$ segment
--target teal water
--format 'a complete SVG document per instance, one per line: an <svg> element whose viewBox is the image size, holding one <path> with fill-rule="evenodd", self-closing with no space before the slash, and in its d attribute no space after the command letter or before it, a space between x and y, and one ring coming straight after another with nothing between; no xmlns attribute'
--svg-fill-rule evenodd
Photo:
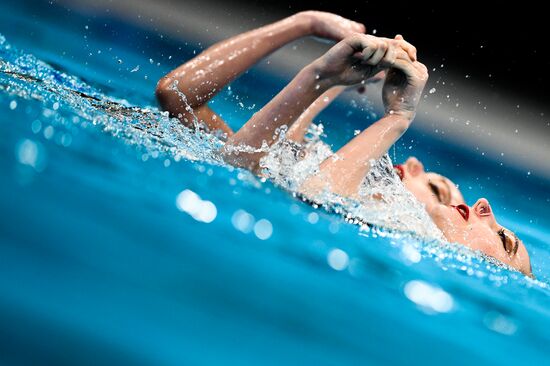
<svg viewBox="0 0 550 366"><path fill-rule="evenodd" d="M481 195L489 198L502 223L515 229L531 253L536 282L449 247L380 231L365 232L336 215L308 206L269 182L262 182L243 171L217 165L213 151L217 140L184 130L157 111L152 91L159 77L204 46L180 42L141 30L105 15L89 15L42 2L0 3L0 88L0 211L0 363L9 365L46 364L264 365L405 364L544 364L549 358L550 325L549 276L550 209L548 182L537 174L488 160L479 153L412 128L390 155L398 161L413 151L426 165L451 176L463 189L469 203ZM236 128L287 82L254 69L217 97L213 105ZM339 146L373 117L370 111L343 101L327 109L322 116L329 144Z"/></svg>

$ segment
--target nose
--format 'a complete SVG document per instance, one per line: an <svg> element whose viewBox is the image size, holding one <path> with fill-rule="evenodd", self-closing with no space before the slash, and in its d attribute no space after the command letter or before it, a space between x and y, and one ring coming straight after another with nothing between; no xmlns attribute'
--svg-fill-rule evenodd
<svg viewBox="0 0 550 366"><path fill-rule="evenodd" d="M416 176L424 172L424 168L423 164L416 158L414 157L409 157L406 162L405 164L409 173L413 176Z"/></svg>
<svg viewBox="0 0 550 366"><path fill-rule="evenodd" d="M473 207L477 215L481 217L493 216L491 207L488 200L485 198L481 198L476 201L476 202Z"/></svg>

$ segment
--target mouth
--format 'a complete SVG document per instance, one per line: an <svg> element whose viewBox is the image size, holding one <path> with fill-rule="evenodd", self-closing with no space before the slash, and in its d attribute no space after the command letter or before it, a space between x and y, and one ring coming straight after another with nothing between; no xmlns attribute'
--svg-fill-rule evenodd
<svg viewBox="0 0 550 366"><path fill-rule="evenodd" d="M460 214L464 219L466 221L468 221L469 217L469 208L468 206L464 204L459 204L461 205L451 205L451 207L455 208Z"/></svg>
<svg viewBox="0 0 550 366"><path fill-rule="evenodd" d="M396 173L402 181L404 179L404 175L405 175L404 169L402 165L394 165L394 168Z"/></svg>

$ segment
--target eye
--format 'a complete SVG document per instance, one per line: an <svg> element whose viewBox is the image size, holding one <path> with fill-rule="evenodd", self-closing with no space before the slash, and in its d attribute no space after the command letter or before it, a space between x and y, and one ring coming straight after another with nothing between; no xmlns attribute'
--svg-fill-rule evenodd
<svg viewBox="0 0 550 366"><path fill-rule="evenodd" d="M504 229L501 229L497 232L503 244L503 246L505 250L508 254L515 254L514 251L514 245L512 241L509 237L505 232Z"/></svg>
<svg viewBox="0 0 550 366"><path fill-rule="evenodd" d="M428 184L430 188L435 195L437 199L440 203L443 203L443 200L442 200L440 191L438 187L434 184L430 182Z"/></svg>

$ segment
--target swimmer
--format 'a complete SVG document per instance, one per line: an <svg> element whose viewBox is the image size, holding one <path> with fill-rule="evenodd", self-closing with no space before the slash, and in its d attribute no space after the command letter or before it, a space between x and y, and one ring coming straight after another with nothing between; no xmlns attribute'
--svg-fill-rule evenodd
<svg viewBox="0 0 550 366"><path fill-rule="evenodd" d="M234 154L234 147L245 146L260 149L263 144L272 145L277 139L277 130L286 124L296 140L302 139L308 124L299 119L317 99L338 95L338 88L360 84L385 72L382 94L386 113L382 118L368 127L320 165L319 172L305 181L300 190L309 196L323 190L350 197L357 195L360 184L368 172L371 160L381 158L409 127L413 119L428 76L427 68L416 60L416 49L400 36L390 39L366 35L364 25L328 13L303 12L270 25L236 36L211 47L195 58L170 73L159 81L156 92L161 107L188 126L193 126L194 114L209 131L220 130L228 137L223 151L226 162L257 172L260 160L265 153L259 150ZM396 168L405 186L424 204L429 215L450 242L456 242L487 254L527 275L532 276L529 256L523 243L509 230L499 225L487 200L479 199L471 208L464 203L460 193L454 184L444 177L425 172L420 162L413 158ZM235 133L205 103L228 83L261 59L285 44L306 35L314 35L339 41L331 49L301 70L291 82ZM182 102L181 93L186 96L186 103Z"/></svg>
<svg viewBox="0 0 550 366"><path fill-rule="evenodd" d="M225 86L262 59L290 42L306 36L314 36L339 41L352 34L365 32L364 25L330 13L314 11L305 11L274 23L233 37L213 45L196 57L175 69L159 81L156 92L161 107L188 127L194 128L194 118L197 118L203 128L212 132L222 132L225 138L230 138L235 134L221 117L209 108L207 104L210 99ZM464 202L461 193L449 179L435 173L426 173L418 160L411 158L405 164L395 166L406 187L422 202L437 200L447 204L459 204ZM303 103L302 108L306 108L289 128L286 138L301 143L314 117L325 108L346 88L342 86L335 86L320 95L316 101L307 106ZM416 48L399 37L402 47L412 59L416 57ZM366 80L367 83L383 80L384 73L381 72ZM174 91L174 81L178 82L177 89L186 96L186 104L182 103L182 97Z"/></svg>

